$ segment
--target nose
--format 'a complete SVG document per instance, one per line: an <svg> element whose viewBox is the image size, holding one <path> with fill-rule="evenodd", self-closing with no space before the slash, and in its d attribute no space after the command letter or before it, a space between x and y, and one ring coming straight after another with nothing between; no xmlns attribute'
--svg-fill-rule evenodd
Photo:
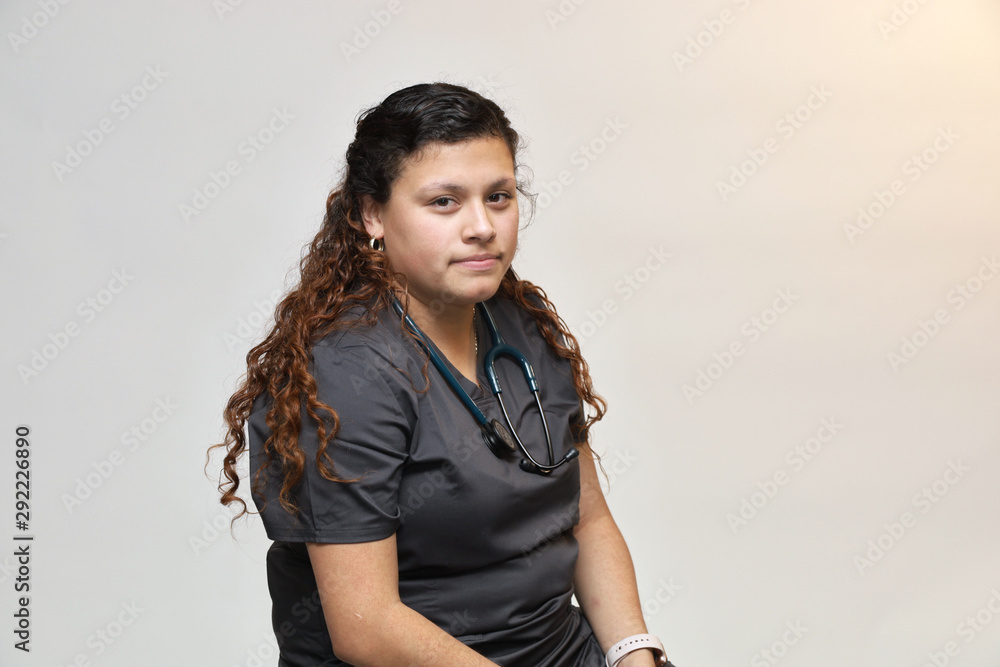
<svg viewBox="0 0 1000 667"><path fill-rule="evenodd" d="M479 202L467 209L468 213L464 230L463 236L466 241L492 241L496 234L496 230L491 217L491 213L483 202Z"/></svg>

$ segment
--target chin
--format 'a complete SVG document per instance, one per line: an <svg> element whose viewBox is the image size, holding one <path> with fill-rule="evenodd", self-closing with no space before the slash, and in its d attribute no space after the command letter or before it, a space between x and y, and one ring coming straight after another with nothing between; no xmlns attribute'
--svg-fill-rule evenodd
<svg viewBox="0 0 1000 667"><path fill-rule="evenodd" d="M456 302L463 302L472 304L487 300L494 296L499 288L499 280L491 281L487 285L485 280L482 285L470 286L466 289L459 292L455 292Z"/></svg>
<svg viewBox="0 0 1000 667"><path fill-rule="evenodd" d="M489 281L488 285L484 285L480 291L481 295L480 301L488 299L494 296L499 289L503 274L499 274L495 279Z"/></svg>

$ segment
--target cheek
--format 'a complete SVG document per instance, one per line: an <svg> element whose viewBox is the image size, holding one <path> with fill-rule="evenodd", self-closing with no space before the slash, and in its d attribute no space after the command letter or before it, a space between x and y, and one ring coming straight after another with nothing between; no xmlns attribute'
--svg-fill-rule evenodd
<svg viewBox="0 0 1000 667"><path fill-rule="evenodd" d="M444 262L442 249L445 245L442 239L437 238L428 233L418 230L410 229L392 239L395 242L388 246L390 258L397 269L412 275L436 270Z"/></svg>
<svg viewBox="0 0 1000 667"><path fill-rule="evenodd" d="M387 241L391 243L394 250L400 255L424 254L428 243L427 238L429 230L428 225L422 224L418 216L410 213L405 215L399 214L392 219L390 223L386 225L386 233Z"/></svg>
<svg viewBox="0 0 1000 667"><path fill-rule="evenodd" d="M519 217L516 213L506 220L502 231L503 235L508 239L511 244L516 243L519 230Z"/></svg>

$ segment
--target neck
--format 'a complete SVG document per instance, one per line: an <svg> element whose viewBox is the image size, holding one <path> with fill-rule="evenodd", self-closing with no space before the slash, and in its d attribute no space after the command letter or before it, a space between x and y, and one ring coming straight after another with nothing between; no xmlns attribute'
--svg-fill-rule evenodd
<svg viewBox="0 0 1000 667"><path fill-rule="evenodd" d="M411 295L409 310L410 316L427 337L431 339L448 358L465 355L473 344L473 322L475 305L436 307L432 308Z"/></svg>

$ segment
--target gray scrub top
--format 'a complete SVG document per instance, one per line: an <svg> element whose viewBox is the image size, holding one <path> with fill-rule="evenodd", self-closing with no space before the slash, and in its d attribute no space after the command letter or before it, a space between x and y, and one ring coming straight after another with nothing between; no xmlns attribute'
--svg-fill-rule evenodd
<svg viewBox="0 0 1000 667"><path fill-rule="evenodd" d="M516 458L500 460L487 448L475 420L430 362L427 387L421 373L427 355L404 333L396 313L382 311L374 327L359 323L324 337L313 347L310 369L317 382L318 398L338 412L341 428L327 450L339 476L361 480L344 484L324 479L315 467L316 425L303 411L300 444L306 455L303 478L293 495L302 513L297 517L285 511L276 498L281 483L276 464L267 468L265 498L253 494L269 538L275 541L268 553L268 582L273 602L272 619L284 666L344 665L333 654L304 542L351 543L380 540L396 533L401 601L499 665L542 667L598 667L605 658L582 612L570 603L578 546L572 532L579 519L579 460L570 461L545 477L520 470ZM573 385L571 365L550 350L530 315L510 300L495 298L487 302L504 340L524 353L535 370L557 461L574 445L569 424L581 416L581 404ZM521 439L540 463L548 463L544 433L535 404L519 366L505 357L495 363L507 409ZM477 312L479 387L464 377L446 360L446 364L488 419L506 423L497 401L489 391L482 361L491 344L488 329ZM260 396L248 421L251 476L261 467L261 449L269 433L265 417L270 401Z"/></svg>

